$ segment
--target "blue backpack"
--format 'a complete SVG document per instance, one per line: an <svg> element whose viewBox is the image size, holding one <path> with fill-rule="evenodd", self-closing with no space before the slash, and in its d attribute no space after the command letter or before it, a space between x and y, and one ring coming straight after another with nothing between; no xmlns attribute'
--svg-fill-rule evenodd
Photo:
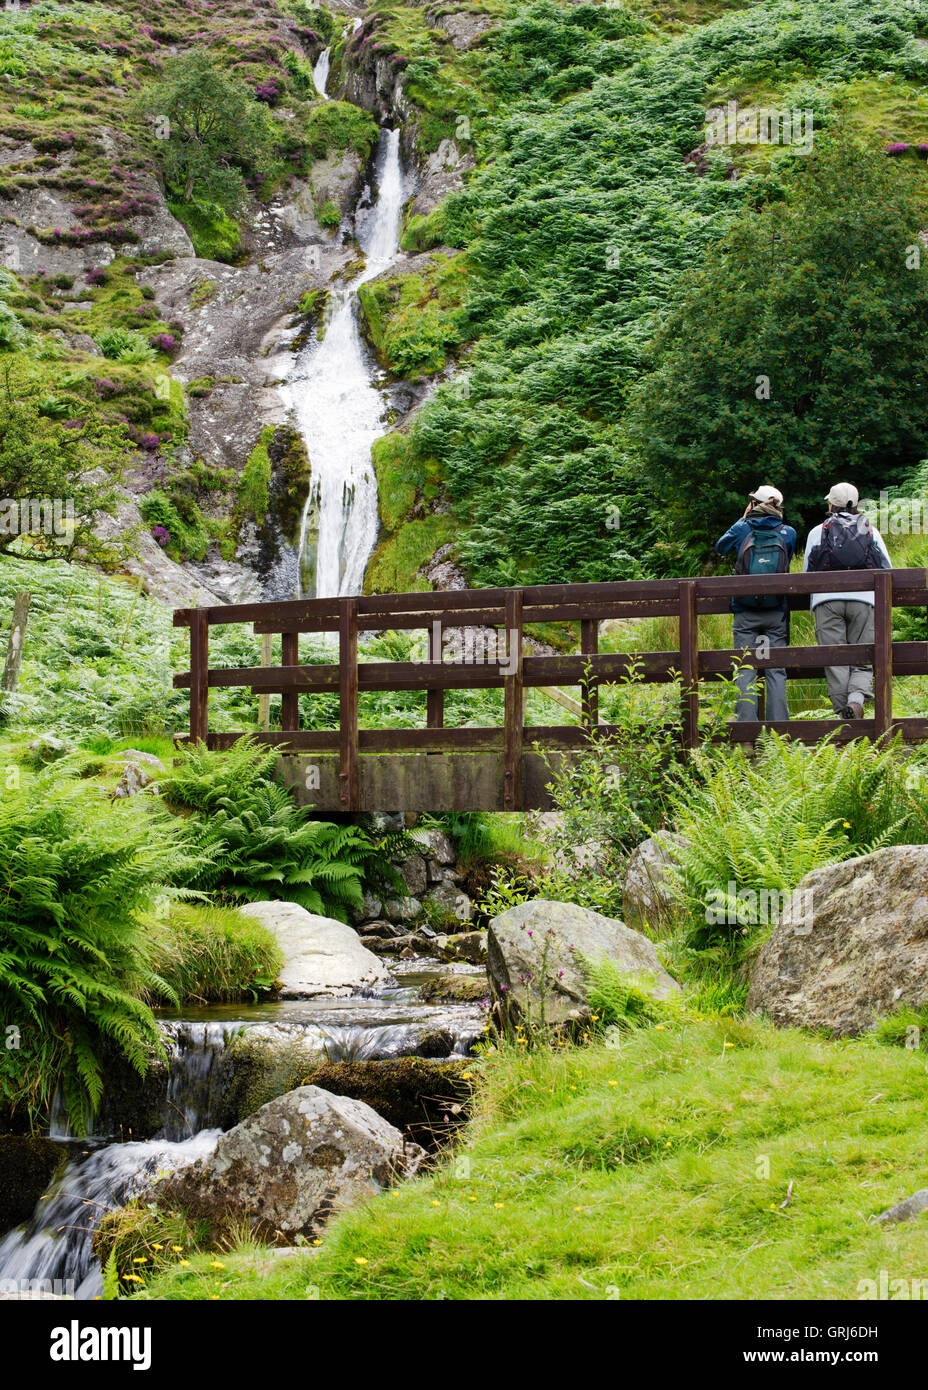
<svg viewBox="0 0 928 1390"><path fill-rule="evenodd" d="M767 575L789 572L789 555L782 528L749 524L752 528L740 545L735 564L735 575ZM783 595L769 594L770 595L738 596L739 603L746 607L761 610L772 610L782 607Z"/></svg>

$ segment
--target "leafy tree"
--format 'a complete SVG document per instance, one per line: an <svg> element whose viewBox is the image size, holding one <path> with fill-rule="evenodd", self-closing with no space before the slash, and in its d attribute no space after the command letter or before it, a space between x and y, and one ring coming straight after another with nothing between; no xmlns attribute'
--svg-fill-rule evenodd
<svg viewBox="0 0 928 1390"><path fill-rule="evenodd" d="M749 487L770 479L785 491L790 519L804 527L821 519L827 487L839 478L853 479L864 496L897 479L924 456L928 430L928 366L919 347L928 338L928 279L918 235L928 215L924 169L918 162L887 159L881 148L840 133L822 139L782 186L783 197L742 215L699 272L692 275L654 340L653 369L640 383L631 422L648 476L665 511L670 544L664 563L692 563L741 510Z"/></svg>
<svg viewBox="0 0 928 1390"><path fill-rule="evenodd" d="M245 188L243 171L264 175L270 159L272 123L264 107L257 103L242 81L221 71L209 50L195 49L166 63L164 81L147 90L139 100L136 110L151 122L167 185L188 203L194 198L215 204L233 216L242 204Z"/></svg>
<svg viewBox="0 0 928 1390"><path fill-rule="evenodd" d="M80 420L49 418L68 402L42 396L38 387L30 387L14 375L12 362L6 364L0 384L0 554L27 546L30 559L82 559L98 563L112 562L115 552L94 533L99 513L115 515L127 441L122 427L108 422L75 398L74 407L86 415Z"/></svg>

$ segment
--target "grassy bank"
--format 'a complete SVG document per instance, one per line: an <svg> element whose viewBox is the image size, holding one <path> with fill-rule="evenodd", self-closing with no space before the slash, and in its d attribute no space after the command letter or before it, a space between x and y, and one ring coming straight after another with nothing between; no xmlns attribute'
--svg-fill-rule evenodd
<svg viewBox="0 0 928 1390"><path fill-rule="evenodd" d="M396 1189L334 1222L318 1251L279 1256L245 1244L225 1254L191 1255L188 1265L168 1267L140 1295L160 1299L590 1299L858 1298L858 1280L917 1273L928 1257L928 1223L875 1227L869 1219L924 1184L923 1134L928 1115L923 1056L871 1042L835 1043L772 1029L760 1022L694 1018L627 1035L616 1045L523 1054L507 1049L476 1066L478 1111L454 1157L436 1173Z"/></svg>

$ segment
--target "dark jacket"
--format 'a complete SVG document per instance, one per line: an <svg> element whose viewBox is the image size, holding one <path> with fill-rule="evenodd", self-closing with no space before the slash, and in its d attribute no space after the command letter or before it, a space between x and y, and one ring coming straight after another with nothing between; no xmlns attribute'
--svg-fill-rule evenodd
<svg viewBox="0 0 928 1390"><path fill-rule="evenodd" d="M736 556L745 537L755 528L780 528L787 550L788 562L792 560L797 538L795 530L776 517L759 512L752 512L745 518L740 518L716 542L715 549L719 554L724 555L734 552ZM730 607L733 612L758 610L748 609L738 599L732 598ZM786 607L785 595L779 606L779 612ZM770 609L770 613L777 613L778 609Z"/></svg>

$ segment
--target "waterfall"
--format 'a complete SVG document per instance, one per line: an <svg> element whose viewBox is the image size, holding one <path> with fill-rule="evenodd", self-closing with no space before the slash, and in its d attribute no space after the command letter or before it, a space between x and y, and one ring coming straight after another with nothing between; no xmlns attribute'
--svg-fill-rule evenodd
<svg viewBox="0 0 928 1390"><path fill-rule="evenodd" d="M377 531L377 484L371 460L371 446L383 433L384 400L374 384L358 321L357 288L387 268L397 253L401 213L405 189L399 149L399 130L382 131L376 164L376 200L359 230L359 241L366 255L366 271L346 286L330 291L324 336L300 352L284 391L306 444L311 464L310 493L303 512L300 540L300 581L302 594L320 596L359 593ZM307 575L313 556L312 518L318 517L314 575Z"/></svg>
<svg viewBox="0 0 928 1390"><path fill-rule="evenodd" d="M112 1144L69 1162L39 1201L31 1220L0 1239L0 1292L48 1292L80 1299L93 1299L103 1290L102 1272L92 1250L93 1233L106 1212L124 1204L145 1187L156 1173L175 1170L211 1153L218 1140L220 1130L203 1132L181 1143L155 1141Z"/></svg>
<svg viewBox="0 0 928 1390"><path fill-rule="evenodd" d="M324 99L329 100L326 91L326 87L329 73L331 48L326 48L321 53L313 69L313 80L317 90Z"/></svg>
<svg viewBox="0 0 928 1390"><path fill-rule="evenodd" d="M176 1022L162 1025L162 1030L170 1049L169 1077L165 1105L165 1120L159 1136L169 1140L181 1140L218 1125L220 1108L229 1078L229 1068L223 1065L227 1046L239 1030L238 1025L218 1022Z"/></svg>

